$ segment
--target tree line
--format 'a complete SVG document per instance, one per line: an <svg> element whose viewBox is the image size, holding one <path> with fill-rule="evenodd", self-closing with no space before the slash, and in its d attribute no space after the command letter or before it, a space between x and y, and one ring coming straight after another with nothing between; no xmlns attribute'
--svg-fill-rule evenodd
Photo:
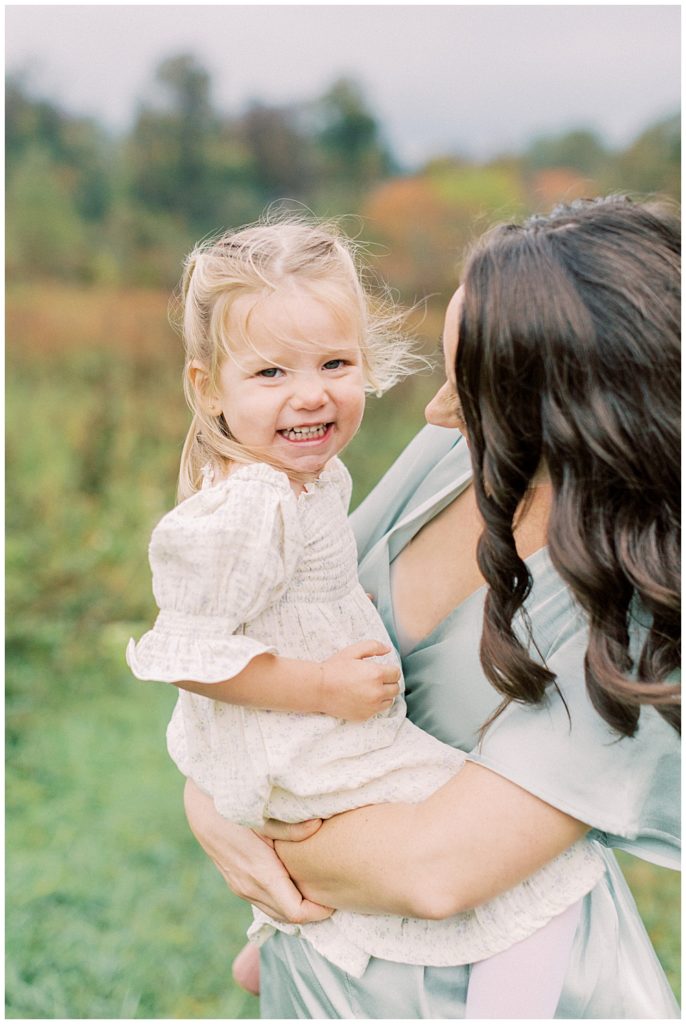
<svg viewBox="0 0 686 1024"><path fill-rule="evenodd" d="M234 117L217 111L209 73L193 56L182 54L166 58L155 71L148 95L140 101L130 130L115 138L93 119L73 116L49 99L32 95L29 85L20 75L8 79L6 95L6 266L8 280L59 279L98 284L170 286L177 280L182 256L195 241L211 232L255 220L269 203L287 197L324 216L358 212L363 218L365 238L383 243L390 256L384 271L408 297L444 287L440 272L485 218L497 219L549 206L553 201L613 190L663 193L678 198L680 179L680 127L678 114L651 126L622 151L611 150L595 132L580 130L534 140L523 153L481 163L441 155L409 174L395 157L361 87L352 79L339 79L312 101L279 105L253 101Z"/></svg>

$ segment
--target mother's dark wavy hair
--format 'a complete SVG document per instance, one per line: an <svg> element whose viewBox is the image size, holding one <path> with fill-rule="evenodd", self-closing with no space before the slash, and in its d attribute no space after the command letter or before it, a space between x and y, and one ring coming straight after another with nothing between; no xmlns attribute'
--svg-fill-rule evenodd
<svg viewBox="0 0 686 1024"><path fill-rule="evenodd" d="M476 247L466 263L456 368L458 391L470 440L478 504L486 525L478 547L479 565L488 585L481 653L485 673L506 700L538 703L556 676L531 658L513 630L513 620L530 591L532 580L513 540L513 519L543 459L554 489L547 537L551 559L589 619L589 639L585 662L586 683L593 706L622 736L636 733L641 705L652 704L676 729L680 728L679 687L669 678L680 663L680 350L680 231L678 219L666 208L616 197L559 207L551 215L493 229ZM629 638L632 618L648 625L639 652Z"/></svg>

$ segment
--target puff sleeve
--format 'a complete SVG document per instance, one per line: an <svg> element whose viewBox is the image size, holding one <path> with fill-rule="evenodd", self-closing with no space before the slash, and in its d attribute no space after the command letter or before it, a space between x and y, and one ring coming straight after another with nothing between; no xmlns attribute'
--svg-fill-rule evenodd
<svg viewBox="0 0 686 1024"><path fill-rule="evenodd" d="M263 464L241 467L220 484L197 493L167 514L153 531L149 551L154 595L160 611L153 628L137 642L130 641L126 652L129 666L138 679L172 682L190 680L212 684L237 675L256 655L276 650L242 633L242 627L279 599L295 571L303 544L298 522L295 497L285 475Z"/></svg>

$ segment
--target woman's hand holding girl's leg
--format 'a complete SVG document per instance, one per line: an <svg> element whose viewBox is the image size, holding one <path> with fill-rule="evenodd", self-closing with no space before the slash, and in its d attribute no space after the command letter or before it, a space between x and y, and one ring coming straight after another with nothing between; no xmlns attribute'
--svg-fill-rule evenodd
<svg viewBox="0 0 686 1024"><path fill-rule="evenodd" d="M230 822L218 813L211 798L204 793L189 779L186 783L184 794L185 811L192 832L234 893L241 898L253 904L276 920L299 924L322 920L329 917L333 910L303 898L273 849L273 840L257 834L250 829ZM303 838L315 830L311 824L305 823L299 826L287 826L291 831L291 838ZM299 829L304 835L296 835Z"/></svg>

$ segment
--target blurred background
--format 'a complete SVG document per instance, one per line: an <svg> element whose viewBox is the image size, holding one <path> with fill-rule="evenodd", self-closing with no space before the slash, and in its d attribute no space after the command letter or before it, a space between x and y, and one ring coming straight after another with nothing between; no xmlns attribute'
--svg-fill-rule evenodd
<svg viewBox="0 0 686 1024"><path fill-rule="evenodd" d="M489 225L578 197L623 190L680 197L679 6L244 6L6 6L6 261L7 1017L12 1018L249 1018L258 1016L257 1001L234 988L229 972L251 912L232 897L187 830L181 803L182 780L165 754L164 731L176 695L172 688L132 681L122 657L127 638L144 632L154 615L146 553L150 529L174 501L178 461L189 418L180 389L181 343L167 323L167 305L189 247L206 234L255 219L274 201L287 200L323 216L342 216L345 229L367 244L372 266L405 304L422 303L411 324L431 352L440 333L442 311L457 282L460 252ZM357 504L421 425L423 407L441 377L426 372L369 404L364 427L347 452ZM679 884L677 875L625 857L621 862L677 995L679 980Z"/></svg>

